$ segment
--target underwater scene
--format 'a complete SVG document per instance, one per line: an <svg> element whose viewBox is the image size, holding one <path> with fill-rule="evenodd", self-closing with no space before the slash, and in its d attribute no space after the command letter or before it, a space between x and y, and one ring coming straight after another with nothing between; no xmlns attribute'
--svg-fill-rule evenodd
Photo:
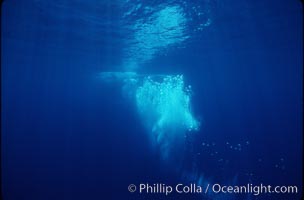
<svg viewBox="0 0 304 200"><path fill-rule="evenodd" d="M298 0L245 0L241 1L212 0L5 0L1 4L1 195L0 199L9 200L193 200L289 200L301 199L303 195L303 91L303 11L302 2Z"/></svg>

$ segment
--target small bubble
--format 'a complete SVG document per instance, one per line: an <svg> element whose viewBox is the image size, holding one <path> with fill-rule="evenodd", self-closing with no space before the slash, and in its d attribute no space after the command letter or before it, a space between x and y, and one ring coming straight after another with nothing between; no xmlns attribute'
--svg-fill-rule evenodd
<svg viewBox="0 0 304 200"><path fill-rule="evenodd" d="M278 168L278 164L276 164L275 167Z"/></svg>
<svg viewBox="0 0 304 200"><path fill-rule="evenodd" d="M205 146L205 143L203 141L202 145Z"/></svg>
<svg viewBox="0 0 304 200"><path fill-rule="evenodd" d="M246 144L249 145L251 143L248 141L246 141Z"/></svg>

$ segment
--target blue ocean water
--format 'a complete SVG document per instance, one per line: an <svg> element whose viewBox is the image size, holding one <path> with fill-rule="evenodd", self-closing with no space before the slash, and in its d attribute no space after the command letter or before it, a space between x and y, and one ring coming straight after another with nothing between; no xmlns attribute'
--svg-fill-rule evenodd
<svg viewBox="0 0 304 200"><path fill-rule="evenodd" d="M298 199L302 196L302 160L303 62L303 9L300 1L249 0L241 1L215 0L122 0L104 1L56 0L52 1L38 0L4 0L2 4L1 33L2 107L1 111L2 185L3 199L11 200L86 199ZM297 185L298 194L217 194L210 192L206 194L151 194L127 191L130 183L137 186L141 183L175 185L179 183L205 185L218 183L224 185L268 184L274 186Z"/></svg>

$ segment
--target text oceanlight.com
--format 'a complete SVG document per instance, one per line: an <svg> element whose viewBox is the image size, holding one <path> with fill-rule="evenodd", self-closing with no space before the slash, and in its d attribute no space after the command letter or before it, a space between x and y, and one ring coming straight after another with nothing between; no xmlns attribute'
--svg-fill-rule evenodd
<svg viewBox="0 0 304 200"><path fill-rule="evenodd" d="M288 193L290 194L294 194L298 193L298 186L276 186L266 185L262 183L258 185L249 184L243 185L224 185L216 183L214 184L207 184L203 186L192 183L193 184L183 184L169 185L161 183L152 184L146 183L144 184L142 183L137 185L131 184L129 185L128 190L133 193L134 192L138 192L141 194L145 193L146 194L163 194L168 195L172 193L178 193L182 194L184 193L197 194L201 193L202 194L213 193L218 194L222 193L227 194L251 194L255 195L266 194L284 194Z"/></svg>

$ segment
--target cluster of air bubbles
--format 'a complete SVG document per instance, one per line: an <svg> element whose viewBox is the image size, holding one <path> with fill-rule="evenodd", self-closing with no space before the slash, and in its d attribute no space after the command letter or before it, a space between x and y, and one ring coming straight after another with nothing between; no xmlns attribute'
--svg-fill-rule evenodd
<svg viewBox="0 0 304 200"><path fill-rule="evenodd" d="M215 142L208 142L204 141L201 143L202 151L201 153L197 153L198 156L205 155L207 154L212 160L218 163L218 164L221 168L222 169L230 163L230 160L226 158L221 150L222 149L222 145L220 143L220 145Z"/></svg>
<svg viewBox="0 0 304 200"><path fill-rule="evenodd" d="M215 142L209 143L202 142L202 146L210 147L211 146L215 146L217 144L213 143Z"/></svg>
<svg viewBox="0 0 304 200"><path fill-rule="evenodd" d="M208 158L212 161L214 166L220 169L225 171L230 169L230 166L234 166L237 161L238 155L241 156L246 155L249 151L251 144L250 140L236 141L229 141L221 142L207 141L205 140L201 142L201 148L196 157L204 159ZM250 164L257 165L263 168L267 166L271 166L274 171L278 171L282 172L282 171L286 170L286 162L285 158L281 156L277 159L270 160L262 157L255 157L257 158L248 157ZM244 166L245 168L241 170L240 174L246 177L247 179L252 181L257 179L260 176L256 172L249 168L245 167L246 165L245 163Z"/></svg>
<svg viewBox="0 0 304 200"><path fill-rule="evenodd" d="M251 142L247 141L244 143L232 143L227 141L226 143L225 141L225 145L226 149L233 151L241 151L247 147L248 147L250 143ZM202 147L208 149L214 148L216 145L216 143L214 142L204 142L204 140L201 144ZM217 152L219 151L215 151L211 153L210 156L212 156L219 153Z"/></svg>
<svg viewBox="0 0 304 200"><path fill-rule="evenodd" d="M285 167L285 162L284 158L280 158L279 161L276 162L275 167L276 169L285 170L286 166Z"/></svg>
<svg viewBox="0 0 304 200"><path fill-rule="evenodd" d="M165 130L171 129L179 129L180 131L184 129L191 131L194 130L198 130L199 126L199 122L196 120L191 111L190 100L190 89L184 85L183 76L181 75L176 75L172 76L168 75L160 78L160 80L154 80L154 78L150 76L144 78L143 84L136 91L136 101L139 112L147 119L150 121L149 123L153 132L158 131L156 132L164 133Z"/></svg>
<svg viewBox="0 0 304 200"><path fill-rule="evenodd" d="M249 177L253 177L254 175L254 173L252 172L246 172L245 175Z"/></svg>
<svg viewBox="0 0 304 200"><path fill-rule="evenodd" d="M235 145L235 146L231 144L228 142L226 142L226 146L227 145L229 149L239 151L243 150L242 149L242 148L241 144L239 144Z"/></svg>
<svg viewBox="0 0 304 200"><path fill-rule="evenodd" d="M232 142L228 141L224 142L206 141L202 141L200 150L196 153L198 157L201 157L205 159L208 157L213 161L211 162L216 162L219 168L223 170L227 168L229 164L235 162L231 160L231 155L235 156L240 154L241 153L245 150L249 148L250 142L248 141L236 142Z"/></svg>
<svg viewBox="0 0 304 200"><path fill-rule="evenodd" d="M286 169L285 160L282 156L280 159L275 159L277 160L273 163L273 167L276 169L280 170L284 170ZM258 158L257 161L258 163L263 164L264 164L264 161L267 161L261 158Z"/></svg>
<svg viewBox="0 0 304 200"><path fill-rule="evenodd" d="M241 151L245 148L249 146L250 142L248 141L247 141L244 143L236 143L238 144L232 143L227 141L226 143L226 147L231 150L237 151Z"/></svg>
<svg viewBox="0 0 304 200"><path fill-rule="evenodd" d="M203 148L206 148L211 152L208 154L212 157L218 155L218 151L215 150L216 146L216 143L214 142L209 142L211 143L206 142L202 142L202 144L201 144Z"/></svg>

